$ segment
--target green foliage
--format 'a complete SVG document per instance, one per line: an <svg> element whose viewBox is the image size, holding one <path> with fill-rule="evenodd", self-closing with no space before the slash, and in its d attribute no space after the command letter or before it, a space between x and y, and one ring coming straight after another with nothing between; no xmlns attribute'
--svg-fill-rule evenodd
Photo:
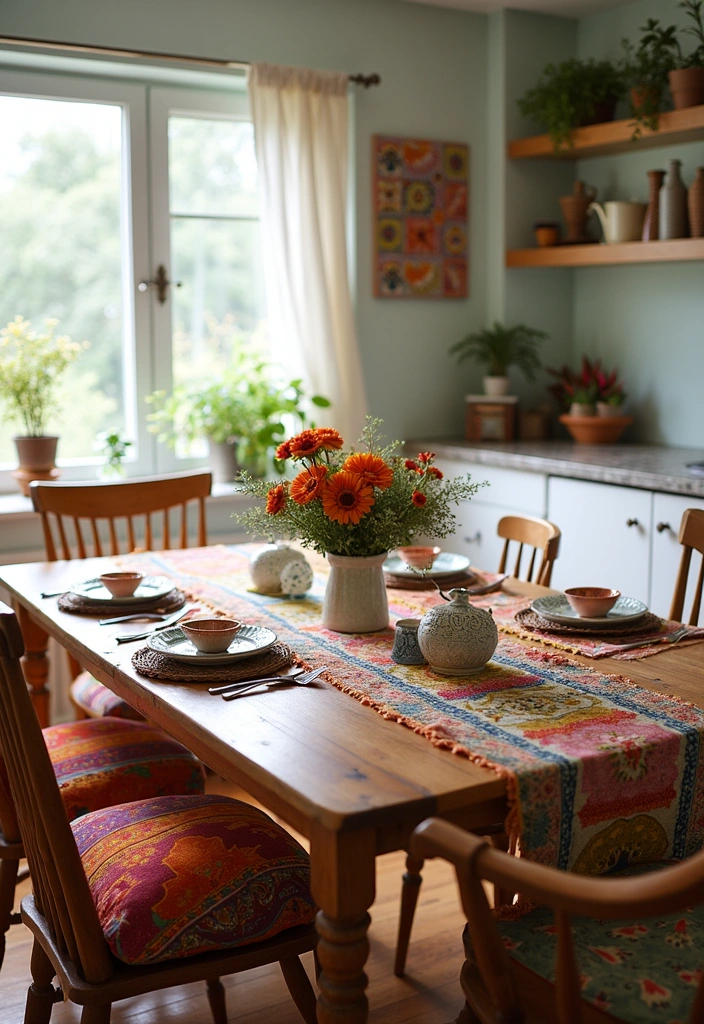
<svg viewBox="0 0 704 1024"><path fill-rule="evenodd" d="M623 58L621 66L626 84L631 91L631 106L635 121L633 140L639 138L644 127L654 131L658 128L658 115L661 109L669 71L675 68L679 46L676 37L676 27L672 25L665 28L661 26L658 19L650 18L641 28L641 37L637 47L628 39L622 39Z"/></svg>
<svg viewBox="0 0 704 1024"><path fill-rule="evenodd" d="M449 351L456 356L458 362L470 359L486 365L490 376L505 376L509 367L515 365L531 380L535 380L535 375L541 364L538 354L539 343L548 337L546 333L521 324L506 328L496 321L493 326L470 334L453 345Z"/></svg>
<svg viewBox="0 0 704 1024"><path fill-rule="evenodd" d="M265 471L267 463L271 464L271 451L287 432L283 417L295 417L303 427L307 421L305 391L301 379L279 382L271 364L256 350L235 347L229 365L218 377L177 386L170 396L159 390L146 398L155 410L148 415L151 432L157 434L158 440L174 447L180 442L191 443L200 438L206 438L216 443L236 443L238 465ZM314 395L308 401L317 408L329 408L330 402L324 396ZM277 472L284 472L280 463L273 463Z"/></svg>
<svg viewBox="0 0 704 1024"><path fill-rule="evenodd" d="M595 118L599 105L617 101L626 92L621 67L607 60L581 60L573 58L557 64L550 63L545 68L536 86L529 90L518 102L521 113L547 129L556 151L570 147L572 132L575 128Z"/></svg>
<svg viewBox="0 0 704 1024"><path fill-rule="evenodd" d="M127 449L132 446L132 442L123 438L120 431L114 429L110 431L104 431L98 434L94 448L105 458L104 471L105 475L123 476L125 472L123 461L127 453Z"/></svg>
<svg viewBox="0 0 704 1024"><path fill-rule="evenodd" d="M0 333L0 396L7 408L10 418L22 420L27 437L46 435L46 427L51 415L58 407L58 388L67 369L84 347L64 335L54 336L57 320L47 319L45 333L39 334L32 330L31 322L17 315Z"/></svg>
<svg viewBox="0 0 704 1024"><path fill-rule="evenodd" d="M704 67L704 23L702 17L702 12L704 0L681 0L678 7L682 8L693 23L682 29L683 33L691 36L698 42L695 50L686 57L682 57L680 52L680 66L685 68Z"/></svg>
<svg viewBox="0 0 704 1024"><path fill-rule="evenodd" d="M362 557L380 554L396 547L410 544L417 535L445 538L455 532L456 518L451 506L471 498L483 484L472 483L469 475L447 481L426 471L432 466L432 457L424 463L426 470L423 475L408 468L406 460L395 452L401 442L384 443L379 431L382 421L369 417L360 442L363 449L381 458L393 471L392 484L384 489L374 486L374 505L357 523L345 525L327 517L320 499L301 505L288 498L282 511L272 516L260 505L234 517L251 534L273 540L277 538L298 538L303 545L319 552ZM255 480L246 472L239 477L242 493L265 499L274 484L263 480ZM330 476L334 476L351 452L336 451L326 454L324 463ZM413 494L419 490L425 495L426 501L421 507L413 503Z"/></svg>

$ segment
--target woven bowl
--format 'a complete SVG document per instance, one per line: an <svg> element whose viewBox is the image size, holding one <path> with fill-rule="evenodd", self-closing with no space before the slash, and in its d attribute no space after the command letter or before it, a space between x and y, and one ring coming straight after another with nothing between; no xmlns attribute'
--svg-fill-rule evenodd
<svg viewBox="0 0 704 1024"><path fill-rule="evenodd" d="M210 618L193 618L180 624L181 630L186 637L196 648L200 653L211 654L222 653L227 651L234 637L244 624L240 621L228 618Z"/></svg>

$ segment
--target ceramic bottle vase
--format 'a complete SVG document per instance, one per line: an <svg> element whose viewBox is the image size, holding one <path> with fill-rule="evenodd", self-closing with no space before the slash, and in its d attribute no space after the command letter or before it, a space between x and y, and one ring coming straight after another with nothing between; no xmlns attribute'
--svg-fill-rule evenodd
<svg viewBox="0 0 704 1024"><path fill-rule="evenodd" d="M704 167L698 167L696 171L696 175L688 193L688 210L689 214L690 230L692 237L704 237Z"/></svg>
<svg viewBox="0 0 704 1024"><path fill-rule="evenodd" d="M660 239L659 228L660 204L659 194L666 172L662 170L651 170L647 172L649 187L649 194L648 205L644 222L642 237L642 241L654 241Z"/></svg>
<svg viewBox="0 0 704 1024"><path fill-rule="evenodd" d="M682 238L688 236L687 215L687 191L680 174L681 160L674 159L669 161L669 167L659 194L659 233L660 239L671 239Z"/></svg>
<svg viewBox="0 0 704 1024"><path fill-rule="evenodd" d="M328 553L326 557L331 567L324 598L322 613L323 626L333 631L343 633L366 633L385 629L389 623L388 604L382 566L387 557L387 553L366 557L345 556Z"/></svg>
<svg viewBox="0 0 704 1024"><path fill-rule="evenodd" d="M586 227L588 216L588 209L596 196L596 189L588 187L581 181L575 181L572 195L560 197L559 202L566 225L567 231L565 241L569 243L577 243L585 241L587 237Z"/></svg>

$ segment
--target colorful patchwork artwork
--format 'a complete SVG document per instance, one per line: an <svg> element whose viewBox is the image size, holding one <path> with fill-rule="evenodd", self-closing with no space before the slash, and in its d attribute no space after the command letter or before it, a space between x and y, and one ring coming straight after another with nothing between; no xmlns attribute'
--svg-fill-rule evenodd
<svg viewBox="0 0 704 1024"><path fill-rule="evenodd" d="M373 136L373 180L375 245L374 294L383 298L465 298L468 294L468 222L469 148L463 144L380 136Z"/></svg>

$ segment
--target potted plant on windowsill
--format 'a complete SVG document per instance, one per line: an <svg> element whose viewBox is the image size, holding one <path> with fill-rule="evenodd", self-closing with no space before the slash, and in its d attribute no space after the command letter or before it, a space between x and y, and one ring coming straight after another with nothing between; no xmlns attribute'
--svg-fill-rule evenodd
<svg viewBox="0 0 704 1024"><path fill-rule="evenodd" d="M507 395L509 386L508 369L515 365L530 380L534 380L536 371L542 366L538 354L539 344L548 337L546 333L522 324L506 327L495 321L492 327L471 333L451 346L450 353L456 356L458 363L470 359L487 367L488 373L483 379L484 393L493 397Z"/></svg>
<svg viewBox="0 0 704 1024"><path fill-rule="evenodd" d="M617 101L624 94L624 82L621 68L608 60L581 60L575 58L555 64L547 64L537 84L517 101L522 115L547 128L556 152L570 147L574 128L581 126L613 120Z"/></svg>
<svg viewBox="0 0 704 1024"><path fill-rule="evenodd" d="M273 451L288 429L281 417L294 417L303 428L307 422L306 408L309 403L318 408L328 408L331 402L317 394L307 400L301 379L281 382L271 364L258 352L236 348L230 367L218 377L176 387L170 396L159 390L146 398L155 407L148 417L151 432L156 433L159 440L175 448L178 443L190 445L200 438L208 441L211 466L216 482L231 482L243 468L255 476L262 476L272 467L283 473L283 465L273 460Z"/></svg>
<svg viewBox="0 0 704 1024"><path fill-rule="evenodd" d="M72 342L69 337L55 334L57 320L47 319L45 333L37 333L32 330L31 322L19 315L0 331L0 396L10 418L21 420L26 434L14 437L20 467L12 473L24 494L29 495L29 481L56 479L60 473L55 464L58 436L47 434L47 427L58 407L58 389L66 370L86 345Z"/></svg>

